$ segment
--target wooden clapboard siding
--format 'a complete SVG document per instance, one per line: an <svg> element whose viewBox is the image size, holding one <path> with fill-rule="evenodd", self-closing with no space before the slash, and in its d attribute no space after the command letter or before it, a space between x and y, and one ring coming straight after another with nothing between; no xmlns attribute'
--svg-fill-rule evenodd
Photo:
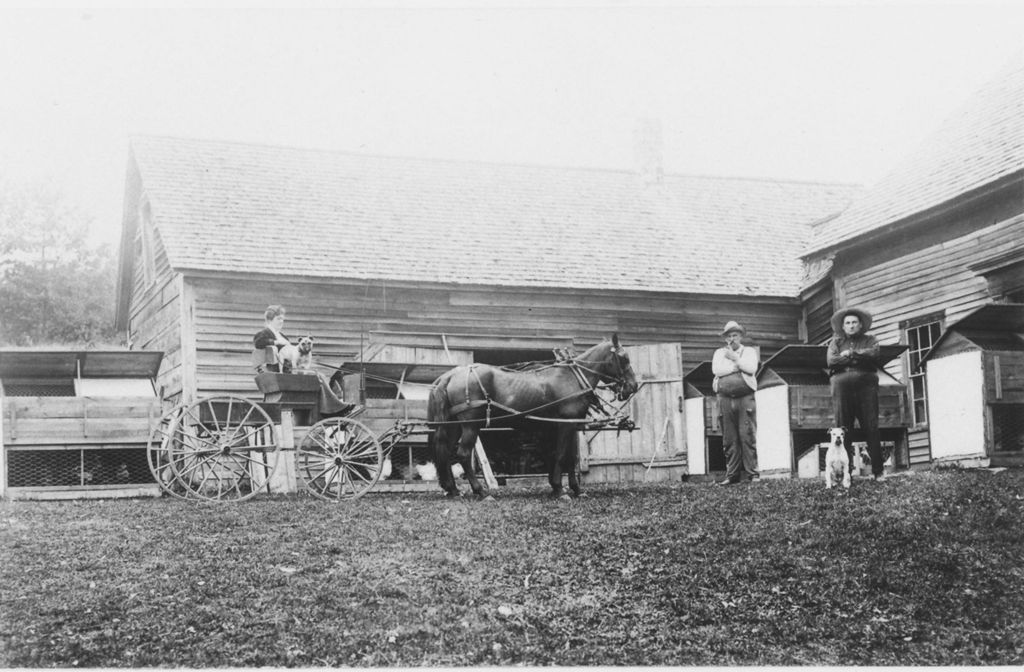
<svg viewBox="0 0 1024 672"><path fill-rule="evenodd" d="M843 305L862 305L872 311L875 320L872 332L884 343L898 343L903 337L899 326L902 321L937 312L944 312L947 325L992 300L985 280L967 270L967 266L996 257L1019 245L1024 236L1024 216L1017 217L951 240L936 240L930 245L923 241L919 249L906 255L851 273L840 272L836 283L844 297Z"/></svg>
<svg viewBox="0 0 1024 672"><path fill-rule="evenodd" d="M903 255L859 269L853 266L845 269L836 261L837 290L844 296L844 305L867 305L874 309L876 322L873 331L896 336L900 320L945 309L947 320L953 321L991 300L986 281L968 270L969 265L996 258L1019 246L1024 236L1024 216L1018 216L951 239L941 236L923 236L917 247Z"/></svg>
<svg viewBox="0 0 1024 672"><path fill-rule="evenodd" d="M931 461L931 455L929 434L926 428L917 428L912 430L908 433L909 453L909 459L911 468L919 468L929 465Z"/></svg>
<svg viewBox="0 0 1024 672"><path fill-rule="evenodd" d="M662 293L613 292L436 285L347 281L316 282L311 280L204 276L184 280L193 295L194 333L182 338L195 343L196 394L231 391L251 394L251 337L262 325L262 312L269 303L283 304L289 312L284 331L290 336L310 333L315 337L317 358L327 363L354 360L374 342L397 346L443 349L470 351L478 348L541 349L571 345L586 347L617 331L624 344L681 343L683 368L691 368L708 357L720 343L719 331L730 318L742 321L764 357L796 339L801 310L798 300L775 297L680 296Z"/></svg>
<svg viewBox="0 0 1024 672"><path fill-rule="evenodd" d="M473 359L472 352L463 350L450 349L446 351L433 348L412 347L386 344L382 344L372 353L364 352L364 361L395 362L409 364L416 364L463 365L472 363Z"/></svg>
<svg viewBox="0 0 1024 672"><path fill-rule="evenodd" d="M831 282L821 281L802 292L803 318L802 341L811 344L818 344L826 342L832 334L830 319L834 311L833 287Z"/></svg>
<svg viewBox="0 0 1024 672"><path fill-rule="evenodd" d="M141 259L133 259L132 264L133 289L131 295L131 302L126 311L129 339L135 349L163 351L164 355L155 383L162 397L177 398L185 384L183 380L184 368L182 364L181 277L170 268L165 251L157 235L153 237L154 283L146 286Z"/></svg>

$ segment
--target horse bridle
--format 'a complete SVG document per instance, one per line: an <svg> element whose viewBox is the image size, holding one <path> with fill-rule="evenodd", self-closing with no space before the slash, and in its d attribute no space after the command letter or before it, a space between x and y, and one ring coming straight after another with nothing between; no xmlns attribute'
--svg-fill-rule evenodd
<svg viewBox="0 0 1024 672"><path fill-rule="evenodd" d="M596 370L583 365L582 362L589 364L595 363L591 360L572 359L568 361L571 365L590 372L598 376L601 383L607 383L606 378L610 378L612 382L609 386L620 400L622 399L622 390L626 384L625 375L625 368L622 363L622 359L629 357L622 346L613 347L612 351L617 372L615 375L606 375ZM577 372L578 377L580 377L582 383L582 376Z"/></svg>

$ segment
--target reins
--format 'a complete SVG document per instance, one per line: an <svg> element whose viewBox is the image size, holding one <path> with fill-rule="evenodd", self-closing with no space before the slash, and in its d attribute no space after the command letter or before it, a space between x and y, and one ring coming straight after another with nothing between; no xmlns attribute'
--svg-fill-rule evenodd
<svg viewBox="0 0 1024 672"><path fill-rule="evenodd" d="M466 376L466 401L452 406L449 412L456 414L474 408L485 407L485 418L479 419L436 421L420 421L398 420L395 427L404 432L409 432L408 427L415 426L429 427L475 423L483 423L483 427L490 427L493 420L507 420L519 417L535 421L593 426L603 426L617 422L621 429L630 429L631 422L609 402L597 394L597 390L625 384L621 363L616 359L618 374L611 384L600 381L604 374L584 364L596 364L593 360L568 358L549 362L527 362L516 368L506 366L496 367L507 372L523 374L540 372L551 368L568 367L581 389L560 398L524 411L520 411L492 399L475 370L479 364L470 364L465 368L473 375L484 399L470 400L470 375ZM582 396L588 396L588 410L604 416L594 420L554 418L535 415L540 411ZM335 366L316 361L320 365L336 371L356 372L342 366ZM362 373L376 380L397 384L402 382L375 375ZM592 385L583 372L593 373L599 380ZM492 407L505 411L505 415L494 417L491 411Z"/></svg>

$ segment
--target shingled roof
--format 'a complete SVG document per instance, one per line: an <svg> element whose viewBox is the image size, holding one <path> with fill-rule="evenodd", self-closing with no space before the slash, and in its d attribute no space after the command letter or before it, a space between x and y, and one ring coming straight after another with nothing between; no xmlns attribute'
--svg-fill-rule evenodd
<svg viewBox="0 0 1024 672"><path fill-rule="evenodd" d="M213 141L141 136L132 139L132 152L160 239L175 271L263 273L319 278L379 279L525 287L590 288L751 295L796 296L800 287L800 258L812 224L840 212L861 189L853 185L666 175L659 183L646 185L630 172L387 157Z"/></svg>
<svg viewBox="0 0 1024 672"><path fill-rule="evenodd" d="M1024 170L1024 50L1018 54L966 104L954 114L909 157L884 178L868 190L838 217L817 228L807 252L824 251L934 207L940 206L958 197Z"/></svg>

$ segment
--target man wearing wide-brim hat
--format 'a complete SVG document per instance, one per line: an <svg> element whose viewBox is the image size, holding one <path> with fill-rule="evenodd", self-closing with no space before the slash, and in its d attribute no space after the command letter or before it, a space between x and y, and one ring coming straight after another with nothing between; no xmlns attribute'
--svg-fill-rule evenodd
<svg viewBox="0 0 1024 672"><path fill-rule="evenodd" d="M878 371L881 367L879 343L875 337L866 333L872 322L872 315L863 309L851 307L839 310L830 318L834 334L827 348L827 364L829 368L835 425L846 429L845 444L851 466L853 462L852 430L856 421L865 436L874 480L883 480L883 464L878 422L879 411L878 392Z"/></svg>
<svg viewBox="0 0 1024 672"><path fill-rule="evenodd" d="M745 479L752 480L756 478L758 471L756 453L756 410L754 394L756 388L757 352L755 348L744 346L742 340L745 334L744 328L735 321L729 321L721 331L727 345L715 351L712 361L712 370L715 376L713 387L718 396L722 422L723 446L727 461L727 476L719 485L738 483Z"/></svg>

